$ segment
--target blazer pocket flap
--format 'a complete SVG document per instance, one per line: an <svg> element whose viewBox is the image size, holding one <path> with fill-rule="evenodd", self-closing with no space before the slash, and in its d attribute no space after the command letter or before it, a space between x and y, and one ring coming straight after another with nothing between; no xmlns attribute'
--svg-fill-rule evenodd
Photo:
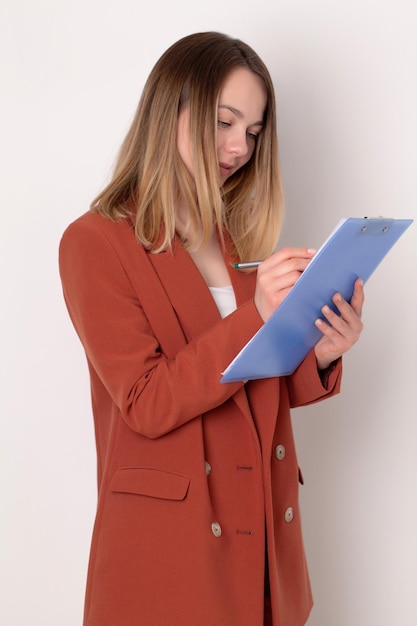
<svg viewBox="0 0 417 626"><path fill-rule="evenodd" d="M141 495L170 500L183 500L186 496L189 486L190 481L188 477L178 474L157 469L145 468L119 468L115 473L111 481L110 488L113 492Z"/></svg>

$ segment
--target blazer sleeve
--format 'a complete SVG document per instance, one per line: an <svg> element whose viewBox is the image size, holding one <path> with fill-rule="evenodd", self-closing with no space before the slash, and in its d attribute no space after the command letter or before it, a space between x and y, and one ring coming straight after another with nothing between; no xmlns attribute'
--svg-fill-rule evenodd
<svg viewBox="0 0 417 626"><path fill-rule="evenodd" d="M220 384L221 372L263 323L251 300L206 331L181 347L172 358L168 358L162 351L130 280L128 268L124 267L109 237L90 223L78 220L68 227L61 240L59 255L60 272L66 304L73 324L86 352L87 359L129 426L134 430L150 438L162 436L199 415L222 404L241 387L243 383Z"/></svg>
<svg viewBox="0 0 417 626"><path fill-rule="evenodd" d="M291 376L287 376L287 387L289 392L290 404L292 408L303 406L314 403L335 395L340 392L342 372L342 358L339 359L326 370L320 374L318 370L314 350L312 350L303 361Z"/></svg>

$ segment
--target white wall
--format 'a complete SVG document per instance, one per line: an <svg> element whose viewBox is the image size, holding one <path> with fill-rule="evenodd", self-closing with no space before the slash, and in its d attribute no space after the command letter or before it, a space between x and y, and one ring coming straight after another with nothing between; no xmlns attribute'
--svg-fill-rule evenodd
<svg viewBox="0 0 417 626"><path fill-rule="evenodd" d="M177 38L194 31L215 29L238 36L254 46L269 66L278 91L281 156L288 212L283 242L317 247L341 217L371 215L415 217L417 204L417 43L417 16L415 0L354 0L349 2L296 0L212 0L204 5L184 0L146 3L98 0L3 0L0 7L1 49L1 183L2 217L1 266L2 390L0 447L2 540L0 622L8 626L73 626L81 623L84 584L95 503L95 454L87 375L83 353L64 309L57 269L57 246L62 229L84 210L105 181L117 149L133 114L144 80L160 53ZM306 480L302 495L305 535L316 604L308 626L415 626L417 622L417 520L416 323L417 226L411 227L368 284L364 336L345 361L344 394L325 403L293 413L300 459Z"/></svg>

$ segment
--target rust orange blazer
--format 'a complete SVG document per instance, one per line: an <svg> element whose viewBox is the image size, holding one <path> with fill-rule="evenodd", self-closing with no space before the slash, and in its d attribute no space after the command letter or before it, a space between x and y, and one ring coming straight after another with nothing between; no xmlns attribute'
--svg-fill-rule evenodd
<svg viewBox="0 0 417 626"><path fill-rule="evenodd" d="M84 626L263 626L265 548L268 552L273 620L275 626L301 626L307 619L312 603L303 547L298 499L299 473L290 418L290 408L314 402L339 392L341 363L332 370L324 389L316 368L314 356L310 354L292 376L244 383L219 384L221 372L262 323L253 302L255 276L235 271L226 257L239 308L223 321L205 283L187 252L175 241L172 250L159 254L148 253L137 243L131 222L125 219L116 223L89 212L70 225L64 234L60 245L60 268L66 304L88 359L98 458L98 506L92 541L85 605Z"/></svg>

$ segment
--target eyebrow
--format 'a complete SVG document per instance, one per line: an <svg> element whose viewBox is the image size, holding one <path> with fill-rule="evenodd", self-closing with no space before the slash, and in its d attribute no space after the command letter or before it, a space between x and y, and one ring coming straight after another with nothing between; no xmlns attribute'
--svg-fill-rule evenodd
<svg viewBox="0 0 417 626"><path fill-rule="evenodd" d="M237 118L242 119L244 116L242 112L234 107L230 105L224 104L219 104L218 107L220 109L226 109L232 112ZM262 120L260 121L255 122L250 126L262 126L264 125L264 121Z"/></svg>

